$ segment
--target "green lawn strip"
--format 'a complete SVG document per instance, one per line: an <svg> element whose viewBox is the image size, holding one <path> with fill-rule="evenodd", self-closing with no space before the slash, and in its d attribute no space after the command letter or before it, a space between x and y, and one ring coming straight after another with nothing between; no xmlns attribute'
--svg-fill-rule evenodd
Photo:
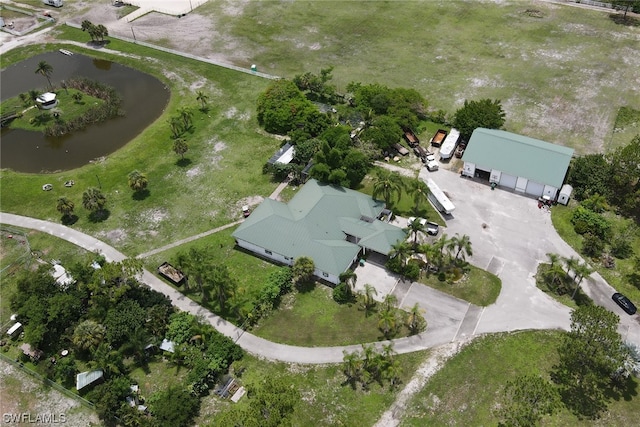
<svg viewBox="0 0 640 427"><path fill-rule="evenodd" d="M14 111L23 112L22 116L11 121L8 127L23 129L30 131L44 132L47 127L55 123L55 118L53 115L53 110L41 110L30 105L26 107L18 97L13 97L1 103L0 109L3 113ZM73 89L64 90L60 89L55 91L59 103L55 110L60 111L60 118L65 121L69 121L84 114L91 108L97 104L105 103L101 99L88 95L80 91ZM74 93L80 93L82 98L79 102L72 98Z"/></svg>
<svg viewBox="0 0 640 427"><path fill-rule="evenodd" d="M355 391L348 385L343 385L346 378L343 374L341 364L319 365L300 365L271 362L246 355L242 361L234 363L235 367L242 366L245 370L240 379L241 384L246 385L260 383L265 377L276 377L282 379L300 392L302 400L297 406L291 418L294 427L318 426L369 426L375 424L381 414L391 406L400 390L408 383L415 371L426 356L426 352L417 352L397 356L402 368L400 388L390 390L387 381L382 388L376 383L372 384L369 392ZM217 398L209 397L204 400L201 414L208 414L207 406L217 406L221 412L235 404L221 404ZM201 421L206 421L216 425L216 418L214 416ZM245 396L237 405L247 405L249 400Z"/></svg>
<svg viewBox="0 0 640 427"><path fill-rule="evenodd" d="M402 426L497 425L498 421L492 414L502 387L508 382L521 375L539 375L548 380L551 368L558 361L557 348L562 337L562 332L554 331L526 331L511 334L503 333L478 338L446 363L442 369L436 373L422 390L410 400ZM547 426L588 425L625 425L638 417L640 407L630 399L609 402L609 412L597 421L579 420L564 408L552 417L544 417L542 424Z"/></svg>
<svg viewBox="0 0 640 427"><path fill-rule="evenodd" d="M428 274L420 278L420 282L428 286L476 305L484 307L494 303L501 291L501 280L496 276L482 269L469 265L469 270L460 281L450 284L445 281L440 281L437 274Z"/></svg>
<svg viewBox="0 0 640 427"><path fill-rule="evenodd" d="M595 125L588 117L602 117L605 122L612 123L619 105L637 105L637 94L623 87L609 87L611 81L629 81L636 75L637 61L611 71L607 64L623 62L635 51L635 28L616 25L605 13L547 4L524 5L521 1L493 4L454 2L404 2L398 7L388 2L350 2L346 4L319 2L272 3L251 2L237 15L215 13L215 27L223 28L241 42L259 68L267 72L288 77L307 71L317 72L328 65L335 65L334 80L340 89L351 81L370 82L373 75L378 83L396 87L412 86L427 98L431 107L453 113L465 99L496 98L506 103L508 130L523 133L553 142L559 141L582 150L592 137ZM563 125L563 117L577 114L584 116L584 133ZM213 39L211 47L232 57L236 47L224 39ZM197 10L203 14L220 10L220 5L210 2ZM532 109L532 105L551 105L550 100L559 100L555 110ZM595 94L588 103L579 103L585 90ZM559 119L551 127L544 118L552 114ZM527 13L527 9L538 9L540 18ZM305 70L300 70L300 60L305 57ZM596 77L607 75L613 80Z"/></svg>
<svg viewBox="0 0 640 427"><path fill-rule="evenodd" d="M298 292L282 301L281 308L268 317L262 320L252 332L265 339L285 344L301 346L329 346L346 345L378 341L384 339L382 332L378 329L378 315L374 312L367 316L358 303L350 304L338 304L332 298L332 289L326 286L317 284L311 292ZM407 332L403 326L397 336L406 336Z"/></svg>
<svg viewBox="0 0 640 427"><path fill-rule="evenodd" d="M55 209L57 197L65 196L74 201L79 219L75 228L105 240L127 254L134 255L169 242L222 225L240 217L240 208L245 197L266 196L278 185L262 174L262 166L280 144L277 140L256 132L255 98L268 82L261 79L134 45L119 43L139 55L151 55L156 60L146 61L111 56L91 50L86 51L101 58L113 60L154 74L171 87L172 96L165 113L135 139L103 161L86 165L71 171L49 174L26 174L3 171L3 188L12 190L3 192L3 210L56 221L60 218ZM179 157L173 153L169 127L165 121L182 106L192 107L195 132L186 135L189 150L185 156L190 162L183 166L177 164ZM91 186L98 186L98 181L107 198L108 219L98 223L89 222L88 212L81 207L82 192ZM149 196L141 200L135 200L127 184L127 174L135 169L146 174L149 180ZM193 92L188 87L195 82L203 84L202 91L208 94L210 109L206 114L200 111ZM46 49L28 51L32 54L68 45L48 45ZM41 190L43 183L53 183L54 189L46 193ZM77 185L67 189L61 184L72 178ZM162 73L181 75L182 79L168 78ZM79 37L87 37L81 31L75 30ZM14 54L13 59L22 58Z"/></svg>
<svg viewBox="0 0 640 427"><path fill-rule="evenodd" d="M594 269L613 287L619 292L623 293L633 301L640 302L640 290L631 284L627 278L629 274L633 273L633 257L626 259L615 259L616 266L612 269L608 269L603 266L601 262L592 260L587 258L584 260ZM571 202L569 206L562 206L558 205L553 208L551 214L552 221L555 228L558 233L576 252L581 253L583 237L575 232L571 223L573 211L577 205L575 202ZM636 235L632 245L636 256L640 256L640 235ZM611 213L607 213L606 217L613 223L615 228L622 220ZM584 278L585 282L590 278Z"/></svg>

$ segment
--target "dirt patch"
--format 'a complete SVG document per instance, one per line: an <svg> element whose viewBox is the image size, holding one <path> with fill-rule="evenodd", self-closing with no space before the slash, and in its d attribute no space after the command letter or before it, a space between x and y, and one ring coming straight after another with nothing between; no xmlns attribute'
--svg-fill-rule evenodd
<svg viewBox="0 0 640 427"><path fill-rule="evenodd" d="M256 196L252 196L246 197L241 199L236 202L236 208L241 209L243 205L244 206L246 205L252 207L259 205L265 199L261 196L257 195Z"/></svg>
<svg viewBox="0 0 640 427"><path fill-rule="evenodd" d="M112 230L98 233L98 237L104 237L110 241L115 244L124 242L128 238L128 234L125 230L121 229L116 229Z"/></svg>

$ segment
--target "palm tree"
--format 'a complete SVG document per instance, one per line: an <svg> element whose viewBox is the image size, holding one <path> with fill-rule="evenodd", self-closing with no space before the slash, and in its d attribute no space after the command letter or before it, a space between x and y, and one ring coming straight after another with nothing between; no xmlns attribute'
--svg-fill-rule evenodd
<svg viewBox="0 0 640 427"><path fill-rule="evenodd" d="M377 290L373 286L369 284L365 284L364 286L363 299L363 303L366 310L368 310L373 307L376 303L374 297L372 296L377 295Z"/></svg>
<svg viewBox="0 0 640 427"><path fill-rule="evenodd" d="M96 38L98 38L101 40L99 41L104 41L104 38L108 36L108 30L104 25L100 24L95 27L96 28L95 33L96 31Z"/></svg>
<svg viewBox="0 0 640 427"><path fill-rule="evenodd" d="M47 80L50 88L52 89L52 85L50 79L50 77L53 71L53 67L48 63L45 61L40 61L38 64L37 68L34 73L44 76Z"/></svg>
<svg viewBox="0 0 640 427"><path fill-rule="evenodd" d="M581 283L585 276L589 276L593 271L588 264L584 263L578 263L574 268L575 275L574 280L577 279L576 285L572 295L572 299L574 298Z"/></svg>
<svg viewBox="0 0 640 427"><path fill-rule="evenodd" d="M383 200L388 204L392 204L394 195L399 198L402 188L402 182L399 174L383 168L377 170L375 180L373 186L373 191L372 195L375 199L378 196L382 196Z"/></svg>
<svg viewBox="0 0 640 427"><path fill-rule="evenodd" d="M395 329L396 325L396 316L393 310L385 309L386 310L381 310L378 314L379 317L378 326L381 330L383 332L384 336L388 338Z"/></svg>
<svg viewBox="0 0 640 427"><path fill-rule="evenodd" d="M169 124L173 139L179 139L183 132L182 123L179 117L170 117L167 121L168 125Z"/></svg>
<svg viewBox="0 0 640 427"><path fill-rule="evenodd" d="M183 129L187 130L191 127L192 123L193 112L187 107L181 107L178 111L181 120L183 125Z"/></svg>
<svg viewBox="0 0 640 427"><path fill-rule="evenodd" d="M181 159L184 159L184 155L188 150L188 146L184 138L178 138L174 140L173 147L173 151L177 154L181 156Z"/></svg>
<svg viewBox="0 0 640 427"><path fill-rule="evenodd" d="M344 350L343 365L343 372L347 377L348 381L353 382L357 381L360 375L362 364L359 353L357 352L348 353Z"/></svg>
<svg viewBox="0 0 640 427"><path fill-rule="evenodd" d="M77 325L72 336L72 341L75 346L82 350L91 350L97 348L102 341L106 333L106 330L104 326L92 320L85 320Z"/></svg>
<svg viewBox="0 0 640 427"><path fill-rule="evenodd" d="M208 96L201 91L197 91L196 94L196 100L201 103L201 109L202 111L206 111L207 107Z"/></svg>
<svg viewBox="0 0 640 427"><path fill-rule="evenodd" d="M550 264L550 268L553 268L557 262L558 262L562 259L561 258L558 254L552 253L548 253L546 254L549 260Z"/></svg>
<svg viewBox="0 0 640 427"><path fill-rule="evenodd" d="M65 197L60 197L58 200L56 208L58 212L62 214L64 218L69 218L72 214L74 210L75 207L74 202Z"/></svg>
<svg viewBox="0 0 640 427"><path fill-rule="evenodd" d="M426 228L424 224L420 220L420 218L415 218L412 222L408 224L408 228L409 232L413 237L413 247L416 248L418 244L418 234L426 234Z"/></svg>
<svg viewBox="0 0 640 427"><path fill-rule="evenodd" d="M396 296L392 294L387 294L389 295L386 295L383 301L383 310L393 310L397 307L398 303L398 300Z"/></svg>
<svg viewBox="0 0 640 427"><path fill-rule="evenodd" d="M98 189L93 187L86 190L83 194L83 199L82 203L84 208L92 212L96 212L102 210L106 203L106 199L102 192Z"/></svg>
<svg viewBox="0 0 640 427"><path fill-rule="evenodd" d="M417 177L413 180L409 181L407 187L407 191L413 198L414 206L414 210L417 215L421 208L428 200L429 189L425 182Z"/></svg>
<svg viewBox="0 0 640 427"><path fill-rule="evenodd" d="M128 185L133 191L138 192L145 190L147 188L148 182L146 175L135 170L128 174Z"/></svg>
<svg viewBox="0 0 640 427"><path fill-rule="evenodd" d="M105 342L102 342L95 350L92 355L93 360L89 363L90 367L102 369L106 377L108 377L112 374L121 374L124 370L122 355L118 351L114 350Z"/></svg>
<svg viewBox="0 0 640 427"><path fill-rule="evenodd" d="M221 312L225 311L227 300L232 297L237 286L235 279L232 278L228 270L226 265L216 265L207 275L207 282L212 287Z"/></svg>
<svg viewBox="0 0 640 427"><path fill-rule="evenodd" d="M570 271L575 269L578 265L579 264L579 260L572 256L569 258L565 258L564 261L566 269L566 274L569 275Z"/></svg>
<svg viewBox="0 0 640 427"><path fill-rule="evenodd" d="M28 93L28 98L35 103L36 101L36 100L40 94L37 90L29 90Z"/></svg>
<svg viewBox="0 0 640 427"><path fill-rule="evenodd" d="M466 259L466 256L472 256L473 254L470 239L468 235L464 235L460 238L457 233L453 239L452 237L452 242L455 242L456 253L455 258L457 260L460 254L463 253L462 260Z"/></svg>
<svg viewBox="0 0 640 427"><path fill-rule="evenodd" d="M144 361L146 358L146 348L151 342L150 336L144 327L139 326L127 335L127 341L123 347L123 351L127 352L133 355L136 360L140 361Z"/></svg>
<svg viewBox="0 0 640 427"><path fill-rule="evenodd" d="M422 309L420 309L419 305L420 304L416 303L407 314L406 319L406 325L410 332L414 334L418 332L422 329L422 325L424 322L424 318L422 315Z"/></svg>
<svg viewBox="0 0 640 427"><path fill-rule="evenodd" d="M386 367L384 371L384 377L389 379L392 388L398 385L402 371L402 367L400 361L396 359L389 362Z"/></svg>
<svg viewBox="0 0 640 427"><path fill-rule="evenodd" d="M407 259L412 254L412 249L409 244L405 241L400 240L400 241L393 245L389 255L390 258L394 258L399 257L402 266L406 265Z"/></svg>

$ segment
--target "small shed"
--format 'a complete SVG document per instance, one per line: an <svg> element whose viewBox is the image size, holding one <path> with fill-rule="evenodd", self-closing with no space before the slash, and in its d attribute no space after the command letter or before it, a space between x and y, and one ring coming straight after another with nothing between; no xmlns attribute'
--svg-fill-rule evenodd
<svg viewBox="0 0 640 427"><path fill-rule="evenodd" d="M49 109L53 108L58 105L58 102L56 98L56 94L51 92L47 92L40 95L36 98L36 101L41 109Z"/></svg>
<svg viewBox="0 0 640 427"><path fill-rule="evenodd" d="M564 184L561 188L558 198L558 203L565 205L567 205L569 201L573 189L571 185L567 184Z"/></svg>
<svg viewBox="0 0 640 427"><path fill-rule="evenodd" d="M293 160L295 153L295 147L291 143L287 143L283 146L269 159L268 164L272 165L276 163L289 164Z"/></svg>
<svg viewBox="0 0 640 427"><path fill-rule="evenodd" d="M175 346L174 342L170 341L165 338L162 342L159 347L161 350L173 353L175 352Z"/></svg>
<svg viewBox="0 0 640 427"><path fill-rule="evenodd" d="M20 322L16 322L15 324L8 329L7 333L10 337L14 337L19 334L22 330L22 325Z"/></svg>
<svg viewBox="0 0 640 427"><path fill-rule="evenodd" d="M87 386L99 381L103 378L104 374L102 369L98 369L96 370L88 371L80 373L76 375L76 389L80 390Z"/></svg>
<svg viewBox="0 0 640 427"><path fill-rule="evenodd" d="M38 361L44 355L43 351L36 348L31 347L31 345L27 343L23 343L20 347L21 351L22 349L23 354L29 357L34 361Z"/></svg>

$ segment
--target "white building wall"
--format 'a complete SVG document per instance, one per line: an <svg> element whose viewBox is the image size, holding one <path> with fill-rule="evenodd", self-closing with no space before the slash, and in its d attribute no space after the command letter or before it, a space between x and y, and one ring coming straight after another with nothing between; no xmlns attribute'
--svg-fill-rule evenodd
<svg viewBox="0 0 640 427"><path fill-rule="evenodd" d="M527 179L523 177L519 177L517 178L516 187L516 191L525 192L526 188L527 187L528 179Z"/></svg>
<svg viewBox="0 0 640 427"><path fill-rule="evenodd" d="M475 173L476 166L474 163L468 162L464 162L463 173L463 175L470 177L474 177Z"/></svg>
<svg viewBox="0 0 640 427"><path fill-rule="evenodd" d="M526 194L538 197L542 196L542 195L544 191L544 185L533 181L529 181L525 190Z"/></svg>
<svg viewBox="0 0 640 427"><path fill-rule="evenodd" d="M491 183L499 183L500 181L501 175L501 171L492 169L490 172L490 176L489 181Z"/></svg>
<svg viewBox="0 0 640 427"><path fill-rule="evenodd" d="M517 179L517 177L515 176L510 175L503 172L500 177L499 185L507 188L514 189L516 185Z"/></svg>
<svg viewBox="0 0 640 427"><path fill-rule="evenodd" d="M549 185L545 185L544 188L543 196L548 196L551 200L555 200L558 190L558 188Z"/></svg>

